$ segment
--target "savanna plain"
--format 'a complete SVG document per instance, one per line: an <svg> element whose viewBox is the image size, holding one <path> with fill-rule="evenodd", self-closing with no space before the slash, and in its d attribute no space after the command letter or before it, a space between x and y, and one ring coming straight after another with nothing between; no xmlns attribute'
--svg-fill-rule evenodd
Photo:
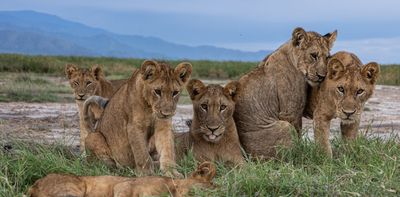
<svg viewBox="0 0 400 197"><path fill-rule="evenodd" d="M367 102L362 118L358 139L347 143L340 138L338 122L334 122L331 131L332 143L334 155L332 159L324 156L313 140L312 121L304 119L303 137L295 140L294 146L288 149L281 148L278 158L267 162L251 161L241 168L229 168L217 163L216 189L204 191L198 190L193 191L195 196L400 196L400 65L381 65L382 70L374 96ZM79 121L77 108L72 95L72 91L64 74L65 63L74 63L81 67L88 67L94 64L103 65L107 79L121 79L128 78L134 68L139 66L144 59L129 59L49 56L29 56L10 54L1 54L0 62L0 196L22 196L35 181L49 173L69 173L77 175L105 175L136 176L136 172L130 168L112 169L100 163L88 163L79 153ZM236 79L257 65L257 62L233 62L191 61L193 66L193 78L200 78L206 82L223 84L232 79ZM189 131L184 121L191 118L192 108L188 95L185 91L180 99L177 114L173 119L175 132ZM178 162L180 172L186 176L197 165L190 155ZM176 65L178 61L171 61L171 65Z"/></svg>

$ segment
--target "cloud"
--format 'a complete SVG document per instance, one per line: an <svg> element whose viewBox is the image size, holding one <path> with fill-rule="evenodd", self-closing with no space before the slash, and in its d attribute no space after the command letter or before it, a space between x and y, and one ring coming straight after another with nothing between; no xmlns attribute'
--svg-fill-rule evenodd
<svg viewBox="0 0 400 197"><path fill-rule="evenodd" d="M394 64L400 62L400 58L399 54L400 50L400 37L395 38L378 38L370 39L352 40L336 41L332 50L332 54L339 51L346 51L354 53L361 59L363 63L374 61L383 64ZM280 42L259 42L237 43L218 43L214 45L226 48L238 49L248 51L271 50L275 50L286 41L282 41Z"/></svg>
<svg viewBox="0 0 400 197"><path fill-rule="evenodd" d="M365 63L372 61L375 61L379 63L385 64L400 63L400 58L399 54L400 50L400 37L396 38L385 38L365 39L361 40L339 41L337 42L333 50L334 51L344 50L352 52L359 56L360 59Z"/></svg>
<svg viewBox="0 0 400 197"><path fill-rule="evenodd" d="M161 13L193 14L197 15L227 17L242 20L268 21L297 22L305 21L310 22L348 20L389 20L400 16L398 9L400 6L400 1L394 0L382 0L378 1L374 0L338 0L334 1L328 0L304 0L300 1L294 0L269 1L261 0L244 1L240 0L193 0L189 1L185 0L150 0L146 1L128 0L115 0L111 1L107 0L76 0L62 1L46 0L36 1L15 0L2 2L3 9L11 8L16 9L55 9L59 10L63 8L70 9L72 15L74 9L84 8L114 12L118 11L123 12L132 12L139 11Z"/></svg>

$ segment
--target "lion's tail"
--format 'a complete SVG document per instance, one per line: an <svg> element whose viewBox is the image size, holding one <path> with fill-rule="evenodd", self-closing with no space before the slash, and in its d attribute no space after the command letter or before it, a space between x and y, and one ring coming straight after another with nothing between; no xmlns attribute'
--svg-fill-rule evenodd
<svg viewBox="0 0 400 197"><path fill-rule="evenodd" d="M108 103L109 100L100 96L91 96L84 102L83 111L84 127L85 125L86 130L94 132L95 130L95 126L92 125L91 118L89 114L89 107L93 105L97 105L99 108L104 109Z"/></svg>

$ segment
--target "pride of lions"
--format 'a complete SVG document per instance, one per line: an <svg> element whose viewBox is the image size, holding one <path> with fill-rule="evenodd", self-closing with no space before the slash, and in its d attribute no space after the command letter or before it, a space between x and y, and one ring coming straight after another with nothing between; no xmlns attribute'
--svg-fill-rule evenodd
<svg viewBox="0 0 400 197"><path fill-rule="evenodd" d="M256 68L240 77L238 81L231 81L223 87L215 84L205 85L201 80L191 79L192 65L188 62L183 62L172 68L168 63L149 60L145 60L139 68L133 71L132 76L126 80L109 81L105 77L101 67L96 65L89 69L83 69L71 64L66 65L65 72L74 93L79 110L80 124L80 152L86 155L88 160L99 160L111 167L132 167L145 176L136 178L111 176L100 176L88 177L60 174L51 174L37 181L29 190L30 196L142 196L168 194L174 196L186 196L192 187L209 188L215 187L212 180L216 173L213 162L218 161L233 166L246 165L246 159L268 160L277 156L278 147L290 148L293 136L301 137L302 117L314 119L315 141L329 157L333 157L329 139L330 121L335 118L341 118L341 136L346 140L356 139L364 104L373 93L380 70L378 63L362 64L355 54L342 51L330 56L330 51L336 39L336 30L323 36L313 31L306 32L303 28L295 28L291 39L265 58ZM193 104L193 119L188 121L189 131L184 133L173 133L172 128L172 121L181 92L185 87ZM176 162L191 151L195 160L202 162L190 176L185 179L177 170ZM165 177L150 176L158 166Z"/></svg>

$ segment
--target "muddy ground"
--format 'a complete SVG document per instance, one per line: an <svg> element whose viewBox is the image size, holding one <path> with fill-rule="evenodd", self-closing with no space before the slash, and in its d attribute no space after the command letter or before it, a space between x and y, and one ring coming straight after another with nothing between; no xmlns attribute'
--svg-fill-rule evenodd
<svg viewBox="0 0 400 197"><path fill-rule="evenodd" d="M12 102L10 103L0 103L0 142L4 144L8 144L18 140L43 143L52 143L56 142L75 147L79 146L79 128L77 107L75 103L34 103ZM362 117L360 132L365 133L370 136L376 136L386 138L393 134L400 134L400 87L390 86L377 86L375 94L368 102ZM173 118L175 130L180 132L189 130L185 124L185 120L190 119L192 115L192 105L179 105L177 111L177 115ZM312 121L304 119L304 128L308 135L312 136ZM332 132L332 136L338 135L339 121L335 120L331 126Z"/></svg>

